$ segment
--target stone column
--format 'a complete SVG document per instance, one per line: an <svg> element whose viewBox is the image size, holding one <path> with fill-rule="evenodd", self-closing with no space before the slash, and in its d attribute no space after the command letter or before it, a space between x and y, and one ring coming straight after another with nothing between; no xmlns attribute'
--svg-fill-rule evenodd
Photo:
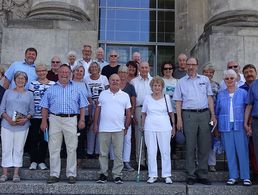
<svg viewBox="0 0 258 195"><path fill-rule="evenodd" d="M257 0L244 0L246 1L238 0L208 0L207 9L207 13L208 19L204 26L203 31L196 44L191 50L191 54L199 58L200 63L203 65L209 63L213 64L216 68L215 78L220 81L222 77L222 71L225 70L227 62L230 60L235 60L239 62L242 68L246 63L252 63L257 65L258 58L257 54L258 50L257 46L258 44L258 7Z"/></svg>

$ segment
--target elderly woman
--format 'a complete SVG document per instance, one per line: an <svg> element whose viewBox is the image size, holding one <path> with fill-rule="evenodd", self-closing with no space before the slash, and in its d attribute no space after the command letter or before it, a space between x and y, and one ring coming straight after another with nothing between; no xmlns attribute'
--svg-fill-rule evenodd
<svg viewBox="0 0 258 195"><path fill-rule="evenodd" d="M39 104L46 90L56 82L52 81L51 81L46 78L47 72L47 66L44 64L38 64L36 67L36 73L38 77L38 81L32 81L30 85L29 90L33 93L34 99L35 108L35 112L31 120L31 125L29 131L30 142L29 147L31 164L29 168L30 170L34 170L37 169L37 166L42 170L48 169L45 163L45 161L48 145L47 147L47 143L44 139L44 132L40 130L40 126L42 118L41 112L41 108Z"/></svg>
<svg viewBox="0 0 258 195"><path fill-rule="evenodd" d="M86 127L88 126L89 118L91 115L91 108L89 105L89 108L85 108L85 128L83 129L78 129L78 138L77 157L77 163L78 167L80 167L82 163L82 160L85 159L86 145L87 130ZM89 103L92 104L91 93L85 82L83 78L84 78L85 73L85 69L83 65L79 65L75 66L72 72L73 72L73 81L76 83L81 85L81 88L88 98ZM78 119L79 121L79 118Z"/></svg>
<svg viewBox="0 0 258 195"><path fill-rule="evenodd" d="M126 65L128 68L128 74L127 79L129 83L132 79L133 79L138 76L138 67L137 62L133 61L128 61L126 64Z"/></svg>
<svg viewBox="0 0 258 195"><path fill-rule="evenodd" d="M28 77L26 73L21 71L17 71L14 75L14 81L16 85L15 89L10 89L6 90L1 103L0 111L0 115L2 118L1 136L2 148L2 160L3 174L0 178L0 182L4 182L7 180L8 170L9 167L14 167L13 182L20 182L19 171L19 167L22 167L23 157L23 150L24 146L27 136L29 130L30 120L34 113L34 101L33 94L25 89L25 86L28 80Z"/></svg>
<svg viewBox="0 0 258 195"><path fill-rule="evenodd" d="M165 179L165 183L170 184L172 183L171 176L171 169L170 148L170 144L171 136L174 137L175 133L175 128L172 128L170 121L170 118L174 125L174 117L170 99L168 95L163 95L163 90L165 85L163 79L157 76L152 79L150 83L152 94L146 96L143 103L142 112L142 124L144 133L145 141L147 147L148 157L148 174L149 178L146 183L153 183L157 181L158 174L157 167L157 152L158 146L160 151L162 164L162 172L161 176Z"/></svg>
<svg viewBox="0 0 258 195"><path fill-rule="evenodd" d="M227 181L227 185L232 185L236 184L240 171L240 177L243 181L243 185L249 186L252 184L250 180L249 166L248 149L248 141L246 132L244 129L244 121L245 103L247 95L247 92L244 90L236 87L236 83L237 75L235 71L231 69L224 71L224 80L227 87L226 89L219 92L216 103L216 113L218 121L218 130L220 131L221 135L222 142L224 143L225 150L228 162L229 174L229 180Z"/></svg>
<svg viewBox="0 0 258 195"><path fill-rule="evenodd" d="M67 66L68 64L71 68L72 71L77 64L76 57L77 55L75 51L69 51L67 55Z"/></svg>
<svg viewBox="0 0 258 195"><path fill-rule="evenodd" d="M92 62L89 67L89 76L85 78L85 81L92 95L92 112L91 119L93 115L94 116L95 109L98 102L98 100L100 93L104 90L108 88L109 84L108 80L106 76L100 75L100 65L96 62ZM100 152L99 148L99 144L98 135L96 135L93 131L93 125L92 123L87 134L87 154L88 158L93 158L98 156Z"/></svg>
<svg viewBox="0 0 258 195"><path fill-rule="evenodd" d="M213 94L213 97L214 105L216 104L216 100L219 89L219 83L215 82L217 81L212 80L215 72L215 68L211 65L206 65L203 70L203 75L204 75L208 77L210 81ZM213 141L213 146L210 151L209 156L208 162L209 170L210 171L212 172L216 172L216 167L215 169L216 163L216 153L213 149L215 142ZM214 135L213 133L212 136L213 140L214 140L217 135L216 134L217 131L214 131Z"/></svg>

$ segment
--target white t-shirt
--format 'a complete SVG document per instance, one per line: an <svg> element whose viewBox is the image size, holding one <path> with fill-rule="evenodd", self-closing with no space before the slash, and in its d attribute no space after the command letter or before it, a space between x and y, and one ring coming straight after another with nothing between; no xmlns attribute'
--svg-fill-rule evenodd
<svg viewBox="0 0 258 195"><path fill-rule="evenodd" d="M146 113L146 115L144 127L144 131L153 131L157 132L170 131L172 130L172 125L171 127L170 121L167 110L166 103L164 97L158 100L155 100L151 95L147 95L144 100L142 110L143 113ZM168 95L166 95L166 96L168 107L169 112L172 112L172 108L170 100Z"/></svg>
<svg viewBox="0 0 258 195"><path fill-rule="evenodd" d="M87 85L87 86L91 92L92 98L93 100L98 99L98 98L100 94L103 90L107 89L107 87L109 84L108 80L106 76L100 75L99 79L95 80L93 80L89 77L91 76L86 77L85 81Z"/></svg>
<svg viewBox="0 0 258 195"><path fill-rule="evenodd" d="M174 99L173 101L173 95L176 87L177 81L178 80L174 78L170 79L167 79L163 77L164 83L165 81L165 86L163 91L164 93L169 95L170 96L171 104L172 102L172 107L175 112L176 109L176 103Z"/></svg>
<svg viewBox="0 0 258 195"><path fill-rule="evenodd" d="M118 132L125 128L124 124L124 120L125 110L131 108L131 105L129 95L121 90L114 94L108 89L106 90L102 91L99 97L99 106L101 106L100 121L99 128L99 132Z"/></svg>
<svg viewBox="0 0 258 195"><path fill-rule="evenodd" d="M234 122L234 118L233 105L233 100L232 102L234 94L235 93L231 93L229 94L230 98L230 122Z"/></svg>

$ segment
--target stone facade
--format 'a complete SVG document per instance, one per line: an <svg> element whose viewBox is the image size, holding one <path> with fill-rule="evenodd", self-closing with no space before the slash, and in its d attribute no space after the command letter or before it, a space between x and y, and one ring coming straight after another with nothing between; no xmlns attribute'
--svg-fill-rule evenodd
<svg viewBox="0 0 258 195"><path fill-rule="evenodd" d="M61 57L62 62L66 62L66 55L71 49L77 52L79 59L81 56L81 49L84 44L89 44L96 48L98 44L98 1L94 0L75 0L59 0L55 1L41 0L0 0L0 13L1 19L0 23L1 55L1 64L9 65L12 62L16 60L20 60L24 58L24 50L29 47L35 47L38 51L38 57L37 62L49 64L52 56L57 55Z"/></svg>
<svg viewBox="0 0 258 195"><path fill-rule="evenodd" d="M258 59L257 55L258 49L257 45L258 43L258 5L256 0L248 0L244 1L238 0L197 0L193 1L189 0L176 0L176 55L181 52L184 52L190 55L196 56L199 60L200 64L203 66L209 63L213 64L216 68L215 79L219 81L222 77L222 71L225 70L226 65L229 60L235 60L239 62L242 67L246 64L251 63L257 66ZM183 34L187 36L180 36Z"/></svg>

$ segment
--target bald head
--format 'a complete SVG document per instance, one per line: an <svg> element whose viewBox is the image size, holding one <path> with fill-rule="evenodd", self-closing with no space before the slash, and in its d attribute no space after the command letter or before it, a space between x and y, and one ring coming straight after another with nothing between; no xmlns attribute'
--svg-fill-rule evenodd
<svg viewBox="0 0 258 195"><path fill-rule="evenodd" d="M118 74L112 74L109 78L110 91L115 92L117 92L120 88L120 78Z"/></svg>
<svg viewBox="0 0 258 195"><path fill-rule="evenodd" d="M186 54L182 53L180 54L179 54L177 59L178 61L178 65L180 70L186 70L186 62L187 58Z"/></svg>

